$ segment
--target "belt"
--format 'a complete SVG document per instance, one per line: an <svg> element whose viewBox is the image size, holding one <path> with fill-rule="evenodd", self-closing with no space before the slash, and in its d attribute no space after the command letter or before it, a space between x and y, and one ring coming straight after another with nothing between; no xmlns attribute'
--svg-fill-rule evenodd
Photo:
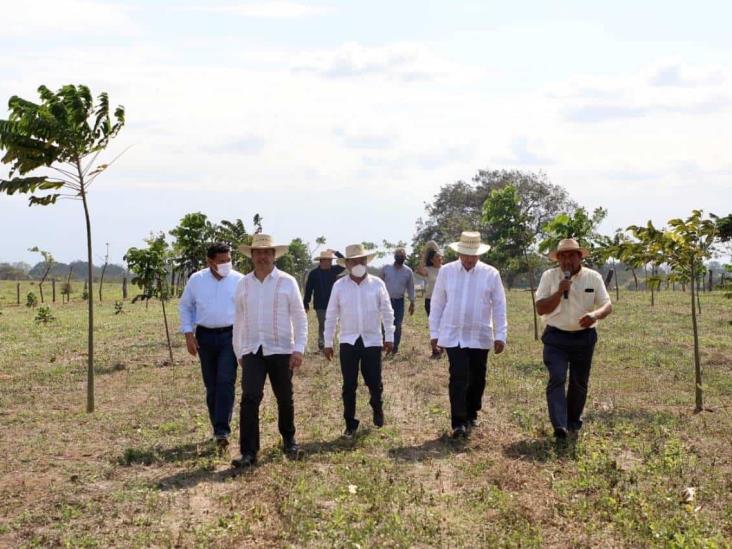
<svg viewBox="0 0 732 549"><path fill-rule="evenodd" d="M546 325L545 331L554 331L565 334L572 335L580 334L585 333L589 331L593 331L597 330L594 327L590 328L586 328L574 331L569 331L560 329L550 325Z"/></svg>
<svg viewBox="0 0 732 549"><path fill-rule="evenodd" d="M210 328L203 326L197 326L197 331L200 331L204 333L224 333L229 332L233 330L233 326L222 327L214 328Z"/></svg>

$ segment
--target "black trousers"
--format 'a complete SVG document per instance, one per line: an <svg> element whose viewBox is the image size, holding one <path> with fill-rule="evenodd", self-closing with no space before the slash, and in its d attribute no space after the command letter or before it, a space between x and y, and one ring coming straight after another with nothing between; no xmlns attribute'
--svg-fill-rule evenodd
<svg viewBox="0 0 732 549"><path fill-rule="evenodd" d="M467 426L468 422L477 418L477 414L482 406L482 397L485 390L488 353L489 349L463 348L459 346L446 348L449 362L449 392L451 411L451 421L452 427Z"/></svg>
<svg viewBox="0 0 732 549"><path fill-rule="evenodd" d="M431 309L431 298L425 298L424 302L424 306L428 320L429 318L429 317Z"/></svg>
<svg viewBox="0 0 732 549"><path fill-rule="evenodd" d="M546 390L547 402L550 419L554 428L566 428L578 431L582 425L581 417L586 401L592 360L597 334L594 328L571 332L564 331L548 326L542 336L543 348L543 359L549 373L549 379ZM569 369L569 384L566 388L567 373Z"/></svg>
<svg viewBox="0 0 732 549"><path fill-rule="evenodd" d="M260 448L259 417L259 407L262 399L266 377L269 376L272 389L277 401L278 409L278 423L279 431L285 441L295 436L292 372L289 367L290 354L279 354L263 356L261 346L256 353L250 353L243 356L242 379L242 387L243 391L240 412L240 449L242 454L256 455Z"/></svg>
<svg viewBox="0 0 732 549"><path fill-rule="evenodd" d="M364 347L362 339L359 337L354 345L344 343L340 343L340 360L343 379L342 394L344 409L344 417L348 430L357 428L359 421L355 418L356 406L356 392L358 384L359 368L370 393L370 405L375 413L383 413L382 396L383 392L382 377L382 367L381 354L382 350L381 346Z"/></svg>

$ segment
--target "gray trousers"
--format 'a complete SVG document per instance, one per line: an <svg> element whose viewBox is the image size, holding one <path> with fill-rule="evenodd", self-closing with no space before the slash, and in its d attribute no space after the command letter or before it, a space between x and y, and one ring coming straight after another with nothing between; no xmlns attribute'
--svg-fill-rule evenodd
<svg viewBox="0 0 732 549"><path fill-rule="evenodd" d="M318 348L322 350L324 347L324 329L326 314L326 310L322 309L317 309L315 310L318 322Z"/></svg>
<svg viewBox="0 0 732 549"><path fill-rule="evenodd" d="M549 373L549 378L546 393L549 415L553 427L578 430L582 427L582 414L587 396L589 377L594 349L597 339L597 334L594 328L570 332L547 326L541 339L544 344L543 359ZM569 370L569 382L567 386L567 374Z"/></svg>

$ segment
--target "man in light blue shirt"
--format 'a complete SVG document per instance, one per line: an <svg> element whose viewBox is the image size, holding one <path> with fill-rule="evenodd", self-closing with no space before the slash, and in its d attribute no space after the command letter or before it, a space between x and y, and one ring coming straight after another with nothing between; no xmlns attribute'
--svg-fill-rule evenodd
<svg viewBox="0 0 732 549"><path fill-rule="evenodd" d="M397 248L394 253L394 261L393 265L385 265L382 269L380 276L384 280L391 300L391 304L394 312L394 324L395 328L394 343L392 354L397 354L401 338L402 326L405 309L405 301L404 296L406 292L410 301L409 310L409 314L413 316L415 308L415 294L413 272L411 268L404 264L406 260L406 252L404 248Z"/></svg>
<svg viewBox="0 0 732 549"><path fill-rule="evenodd" d="M199 356L206 393L206 401L214 438L218 447L222 452L228 445L228 438L231 432L230 424L235 397L235 386L237 374L237 362L232 343L232 330L235 314L234 296L237 285L243 275L232 269L230 248L225 243L211 244L207 251L207 268L194 273L189 279L179 303L181 330L185 335L188 352L194 356Z"/></svg>

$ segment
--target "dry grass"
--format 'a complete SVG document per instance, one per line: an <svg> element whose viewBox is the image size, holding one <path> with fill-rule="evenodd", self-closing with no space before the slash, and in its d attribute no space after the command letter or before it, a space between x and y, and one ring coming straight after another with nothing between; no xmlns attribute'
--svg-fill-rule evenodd
<svg viewBox="0 0 732 549"><path fill-rule="evenodd" d="M52 306L56 321L45 326L33 322L34 311L15 305L15 284L0 283L0 453L0 546L466 546L732 546L732 350L731 303L718 294L703 294L701 326L708 412L693 415L693 375L686 293L661 293L653 310L646 294L623 293L613 316L603 323L592 376L586 428L577 444L558 448L551 439L544 401L545 377L539 344L533 342L528 294L516 291L509 294L510 343L505 355L490 358L488 387L479 430L464 445L448 441L447 364L429 359L424 311L406 320L401 355L384 363L386 427L366 430L353 442L341 440L340 368L311 353L295 381L296 425L306 457L297 463L286 460L279 449L274 399L267 389L262 409L263 448L258 468L236 475L211 448L199 366L176 337L175 366L168 365L159 304L124 304L124 314L113 314L119 287L110 287L104 303L97 308L97 413L85 415L85 314L83 302ZM361 384L358 404L363 426L370 418L365 388ZM685 487L697 488L693 502L681 502Z"/></svg>

